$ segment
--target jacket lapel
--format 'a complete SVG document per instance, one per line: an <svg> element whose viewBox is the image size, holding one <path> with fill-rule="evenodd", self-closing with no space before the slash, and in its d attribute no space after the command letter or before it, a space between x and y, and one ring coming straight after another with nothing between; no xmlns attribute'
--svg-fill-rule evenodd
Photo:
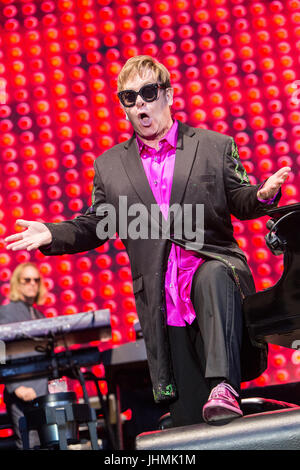
<svg viewBox="0 0 300 470"><path fill-rule="evenodd" d="M126 173L131 183L142 202L144 203L149 211L151 211L151 204L157 204L150 186L145 172L143 166L139 153L135 136L135 133L131 139L124 144L124 150L121 155L121 160Z"/></svg>

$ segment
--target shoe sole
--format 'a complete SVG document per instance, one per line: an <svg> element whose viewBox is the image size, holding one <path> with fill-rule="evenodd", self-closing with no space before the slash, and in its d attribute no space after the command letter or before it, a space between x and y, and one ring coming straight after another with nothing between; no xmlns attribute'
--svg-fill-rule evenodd
<svg viewBox="0 0 300 470"><path fill-rule="evenodd" d="M203 418L207 424L214 424L218 423L221 424L243 416L242 410L237 410L233 407L228 406L230 405L223 406L215 404L212 401L203 411Z"/></svg>

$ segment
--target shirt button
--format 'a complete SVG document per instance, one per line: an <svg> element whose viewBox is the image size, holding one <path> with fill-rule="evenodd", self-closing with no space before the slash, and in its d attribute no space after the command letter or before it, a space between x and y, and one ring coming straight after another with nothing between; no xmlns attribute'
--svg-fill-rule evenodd
<svg viewBox="0 0 300 470"><path fill-rule="evenodd" d="M154 182L155 186L159 183L158 182L156 179Z"/></svg>
<svg viewBox="0 0 300 470"><path fill-rule="evenodd" d="M173 287L173 283L170 283L169 286L171 289Z"/></svg>

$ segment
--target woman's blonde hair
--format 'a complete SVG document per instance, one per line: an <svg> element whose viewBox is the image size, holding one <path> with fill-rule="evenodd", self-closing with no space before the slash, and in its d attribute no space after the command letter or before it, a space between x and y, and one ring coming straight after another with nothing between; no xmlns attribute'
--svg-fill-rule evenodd
<svg viewBox="0 0 300 470"><path fill-rule="evenodd" d="M137 74L142 77L149 71L153 72L156 81L160 84L164 84L167 88L171 87L170 74L166 67L162 64L152 57L147 55L141 55L134 57L130 58L125 64L121 70L119 74L117 83L118 91L124 90L125 85L128 80L132 75Z"/></svg>
<svg viewBox="0 0 300 470"><path fill-rule="evenodd" d="M39 288L36 300L36 304L40 305L44 303L45 298L47 291L44 282L43 278L38 268L34 263L30 262L26 262L18 265L13 272L10 281L10 290L9 299L12 301L17 301L21 299L21 296L18 289L18 286L20 282L20 278L23 270L27 267L32 267L36 269L39 273L40 279Z"/></svg>

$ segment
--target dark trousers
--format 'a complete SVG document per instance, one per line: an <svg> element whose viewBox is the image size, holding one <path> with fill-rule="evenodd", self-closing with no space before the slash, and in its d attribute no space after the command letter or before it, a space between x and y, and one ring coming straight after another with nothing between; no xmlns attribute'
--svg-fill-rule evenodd
<svg viewBox="0 0 300 470"><path fill-rule="evenodd" d="M11 420L13 427L14 432L16 439L16 445L18 450L23 450L23 438L27 439L26 438L26 432L24 437L23 434L23 428L22 423L23 424L22 420L24 420L24 412L26 409L26 405L27 404L16 398L17 399L6 404L7 412ZM37 430L30 430L28 434L29 444L30 449L34 449L34 447L40 447L40 442Z"/></svg>
<svg viewBox="0 0 300 470"><path fill-rule="evenodd" d="M185 327L178 327L168 326L169 338L174 374L178 392L178 398L170 404L170 409L173 425L178 426L188 425L203 422L202 409L207 400L212 387L224 378L228 382L238 391L240 386L240 353L242 333L242 302L240 293L233 279L230 268L220 261L205 261L194 275L191 292L191 298L196 314L196 318L192 324Z"/></svg>

